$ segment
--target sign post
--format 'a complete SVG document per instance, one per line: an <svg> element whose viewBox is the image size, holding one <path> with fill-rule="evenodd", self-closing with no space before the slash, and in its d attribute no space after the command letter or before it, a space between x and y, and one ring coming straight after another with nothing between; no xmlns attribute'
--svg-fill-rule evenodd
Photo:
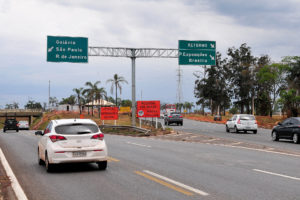
<svg viewBox="0 0 300 200"><path fill-rule="evenodd" d="M88 63L88 38L81 37L77 37L55 36L47 36L47 61L50 62L62 62L83 63Z"/></svg>

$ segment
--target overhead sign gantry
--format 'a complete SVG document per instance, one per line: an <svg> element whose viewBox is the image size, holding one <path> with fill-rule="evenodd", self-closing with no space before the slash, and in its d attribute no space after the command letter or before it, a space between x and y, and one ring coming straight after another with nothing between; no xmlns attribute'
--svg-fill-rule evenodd
<svg viewBox="0 0 300 200"><path fill-rule="evenodd" d="M88 63L88 56L120 57L129 57L132 61L132 126L136 126L136 101L135 66L135 62L136 58L179 58L179 65L215 65L215 41L193 41L179 40L179 49L165 48L133 48L111 47L88 47L88 38L76 37L47 36L47 62L63 62Z"/></svg>

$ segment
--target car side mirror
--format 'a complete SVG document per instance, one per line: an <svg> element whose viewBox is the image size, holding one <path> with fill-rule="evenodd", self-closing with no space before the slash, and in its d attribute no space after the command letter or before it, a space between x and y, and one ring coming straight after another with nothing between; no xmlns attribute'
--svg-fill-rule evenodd
<svg viewBox="0 0 300 200"><path fill-rule="evenodd" d="M283 124L280 122L278 122L278 125L281 126Z"/></svg>
<svg viewBox="0 0 300 200"><path fill-rule="evenodd" d="M37 131L36 130L35 135L42 135L40 136L44 135L42 131Z"/></svg>

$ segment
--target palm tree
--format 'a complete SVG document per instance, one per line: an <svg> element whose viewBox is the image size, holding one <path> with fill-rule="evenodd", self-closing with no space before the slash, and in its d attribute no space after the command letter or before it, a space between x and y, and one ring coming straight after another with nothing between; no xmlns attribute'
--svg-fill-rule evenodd
<svg viewBox="0 0 300 200"><path fill-rule="evenodd" d="M95 99L98 99L96 100L100 99L100 106L98 108L99 117L100 119L101 104L101 99L105 99L103 98L107 99L107 94L104 88L103 87L99 88L96 87L95 90Z"/></svg>
<svg viewBox="0 0 300 200"><path fill-rule="evenodd" d="M82 86L81 88L75 88L72 90L76 93L76 97L79 108L80 114L82 113L81 105L82 99L81 95L82 95L83 90Z"/></svg>
<svg viewBox="0 0 300 200"><path fill-rule="evenodd" d="M98 89L97 85L100 84L100 81L96 81L94 84L89 81L90 82L86 82L85 85L86 86L90 87L88 88L83 90L83 93L86 94L87 94L88 100L91 101L92 101L92 117L93 115L94 102L95 98L96 90Z"/></svg>
<svg viewBox="0 0 300 200"><path fill-rule="evenodd" d="M113 95L114 88L116 89L115 94L116 92L116 96L115 100L116 106L118 106L117 101L117 91L119 87L120 95L122 90L121 83L125 83L129 84L128 83L125 79L124 77L120 76L117 75L119 74L114 74L114 75L113 79L109 79L105 82L107 83L111 82L112 83L111 88L111 90L110 90Z"/></svg>

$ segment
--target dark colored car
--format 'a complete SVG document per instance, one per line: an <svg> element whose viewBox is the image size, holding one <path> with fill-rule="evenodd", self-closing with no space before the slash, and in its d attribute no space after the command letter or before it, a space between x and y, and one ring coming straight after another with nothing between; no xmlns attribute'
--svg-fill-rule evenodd
<svg viewBox="0 0 300 200"><path fill-rule="evenodd" d="M182 127L183 123L183 118L181 114L179 113L173 112L169 114L165 116L165 117L164 121L165 125L169 125L173 123L176 123L177 125L181 125Z"/></svg>
<svg viewBox="0 0 300 200"><path fill-rule="evenodd" d="M300 117L292 117L285 120L281 123L279 121L278 125L273 128L272 133L272 139L273 141L277 141L280 139L286 139L293 140L294 143L300 143Z"/></svg>
<svg viewBox="0 0 300 200"><path fill-rule="evenodd" d="M15 119L6 119L4 124L3 131L4 132L6 132L6 130L16 130L17 133L19 130L19 125L17 120Z"/></svg>

